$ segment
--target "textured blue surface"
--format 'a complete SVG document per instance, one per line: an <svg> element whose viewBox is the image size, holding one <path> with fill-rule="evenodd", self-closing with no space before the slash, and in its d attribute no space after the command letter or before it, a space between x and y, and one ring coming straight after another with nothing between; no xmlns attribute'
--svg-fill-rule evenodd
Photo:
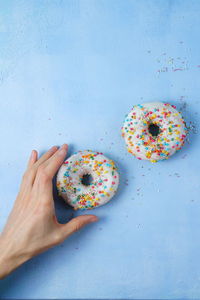
<svg viewBox="0 0 200 300"><path fill-rule="evenodd" d="M106 206L93 210L100 219L99 224L93 224L75 235L59 246L33 259L0 283L0 293L2 298L111 298L200 298L200 191L199 158L200 140L198 135L200 104L200 45L199 41L200 15L200 1L119 1L109 0L105 1L13 0L1 0L0 5L0 131L1 146L0 167L0 225L2 229L15 198L27 159L32 148L36 148L42 153L52 145L66 142L70 143L70 153L83 149L89 149L101 151L115 160L120 169L121 181L119 194ZM181 110L191 129L188 143L182 150L169 160L154 164L137 160L127 153L120 132L124 117L134 104L150 101L169 101ZM66 220L71 213L60 200L56 200L57 211L60 221Z"/></svg>

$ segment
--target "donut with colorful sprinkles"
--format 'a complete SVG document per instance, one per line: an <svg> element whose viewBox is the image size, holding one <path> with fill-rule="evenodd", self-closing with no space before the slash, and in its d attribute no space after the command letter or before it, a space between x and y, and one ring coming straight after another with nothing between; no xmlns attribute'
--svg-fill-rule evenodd
<svg viewBox="0 0 200 300"><path fill-rule="evenodd" d="M57 176L57 188L60 196L62 196L64 200L76 210L79 209L92 209L99 206L106 204L113 197L117 190L119 182L119 175L116 167L114 162L106 157L100 152L95 152L88 150L84 151L80 151L76 153L67 159L63 164L59 170Z"/></svg>
<svg viewBox="0 0 200 300"><path fill-rule="evenodd" d="M187 133L187 129L183 118L179 112L177 111L175 106L168 103L156 102L146 103L140 105L135 105L130 112L125 118L124 124L122 128L122 136L124 137L128 152L132 153L137 158L141 160L148 160L152 162L156 162L160 160L167 159L183 146Z"/></svg>

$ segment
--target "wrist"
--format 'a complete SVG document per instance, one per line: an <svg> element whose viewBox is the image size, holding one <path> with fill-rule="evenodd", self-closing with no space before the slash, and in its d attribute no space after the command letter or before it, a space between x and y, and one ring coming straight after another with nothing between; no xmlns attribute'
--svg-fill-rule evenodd
<svg viewBox="0 0 200 300"><path fill-rule="evenodd" d="M11 241L2 236L0 236L0 279L2 279L4 278L23 263L29 259L23 255L21 255L14 245L12 245Z"/></svg>

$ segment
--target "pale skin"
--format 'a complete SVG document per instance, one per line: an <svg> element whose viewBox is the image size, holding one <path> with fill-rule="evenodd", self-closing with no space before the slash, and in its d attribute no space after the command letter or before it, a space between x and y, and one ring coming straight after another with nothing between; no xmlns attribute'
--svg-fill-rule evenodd
<svg viewBox="0 0 200 300"><path fill-rule="evenodd" d="M62 164L67 154L68 145L64 144L59 150L55 145L38 159L37 151L33 150L30 157L28 164L21 183L20 190L6 224L0 236L0 279L4 278L22 264L38 254L52 247L61 243L72 234L88 224L98 220L96 216L91 214L79 216L71 220L65 224L59 224L55 215L55 211L52 190L52 180L59 168Z"/></svg>

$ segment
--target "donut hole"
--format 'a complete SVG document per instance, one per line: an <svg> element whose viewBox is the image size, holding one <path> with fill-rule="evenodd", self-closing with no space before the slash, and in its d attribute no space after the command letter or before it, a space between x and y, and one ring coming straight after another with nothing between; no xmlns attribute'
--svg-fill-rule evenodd
<svg viewBox="0 0 200 300"><path fill-rule="evenodd" d="M148 128L149 133L154 137L157 137L158 136L160 132L160 128L157 124L151 123Z"/></svg>
<svg viewBox="0 0 200 300"><path fill-rule="evenodd" d="M86 186L88 186L92 184L93 180L93 178L91 174L84 174L81 179L81 183Z"/></svg>

